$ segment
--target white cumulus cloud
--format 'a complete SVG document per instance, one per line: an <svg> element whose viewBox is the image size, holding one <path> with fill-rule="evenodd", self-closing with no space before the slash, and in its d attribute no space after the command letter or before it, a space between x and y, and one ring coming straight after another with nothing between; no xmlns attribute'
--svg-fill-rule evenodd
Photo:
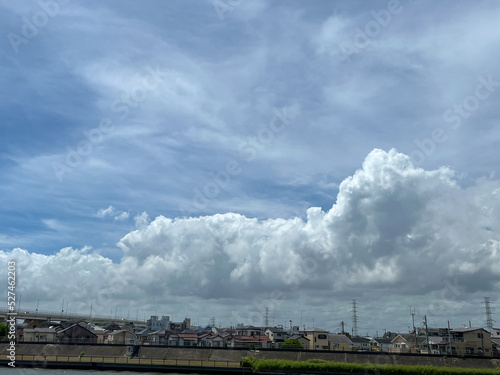
<svg viewBox="0 0 500 375"><path fill-rule="evenodd" d="M315 296L343 298L352 294L406 296L424 296L443 287L443 279L456 277L466 293L489 291L500 286L500 272L494 265L500 261L500 242L497 225L499 217L498 181L479 179L474 186L463 188L458 185L450 168L444 167L430 171L415 167L409 157L394 150L387 152L375 148L366 158L361 168L340 184L336 202L326 212L317 207L308 208L305 220L300 218L259 220L234 213L175 219L159 216L151 221L145 212L135 218L137 229L125 235L117 244L124 254L118 264L86 248L79 250L66 248L53 255L39 255L20 249L0 253L2 260L17 259L23 282L24 294L32 293L49 299L68 292L80 299L91 298L128 298L138 302L153 298L164 301L185 296L202 300L219 299L245 302L277 289L287 298L311 298ZM111 206L101 212L104 216L115 210ZM59 280L73 280L62 286Z"/></svg>

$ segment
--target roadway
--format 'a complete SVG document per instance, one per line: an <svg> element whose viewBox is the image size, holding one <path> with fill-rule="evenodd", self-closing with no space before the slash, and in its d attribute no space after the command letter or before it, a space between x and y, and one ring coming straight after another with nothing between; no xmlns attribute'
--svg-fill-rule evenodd
<svg viewBox="0 0 500 375"><path fill-rule="evenodd" d="M131 322L135 325L146 325L146 321L114 316L80 314L63 312L39 310L35 311L24 310L11 312L8 308L0 308L0 317L6 320L8 315L9 318L16 317L16 319L30 319L56 321L81 321L97 323L114 322L118 323Z"/></svg>

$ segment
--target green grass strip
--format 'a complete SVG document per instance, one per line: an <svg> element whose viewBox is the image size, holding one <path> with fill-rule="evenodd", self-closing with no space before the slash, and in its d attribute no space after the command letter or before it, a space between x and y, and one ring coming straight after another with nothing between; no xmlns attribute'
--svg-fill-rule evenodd
<svg viewBox="0 0 500 375"><path fill-rule="evenodd" d="M384 365L364 363L365 364L333 362L317 359L313 359L306 361L299 361L275 359L258 359L251 357L244 357L242 360L242 367L251 367L254 371L273 370L302 371L310 371L333 372L356 373L383 375L387 374L394 375L472 375L492 374L500 375L500 368L494 369L473 369L454 367L419 366L409 365Z"/></svg>

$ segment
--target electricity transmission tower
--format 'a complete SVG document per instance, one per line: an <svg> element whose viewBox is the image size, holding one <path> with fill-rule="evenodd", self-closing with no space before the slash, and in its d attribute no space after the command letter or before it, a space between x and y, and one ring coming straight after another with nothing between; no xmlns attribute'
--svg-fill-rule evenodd
<svg viewBox="0 0 500 375"><path fill-rule="evenodd" d="M352 302L352 335L353 337L358 336L358 329L357 322L358 324L357 313L357 308L356 299L353 299Z"/></svg>
<svg viewBox="0 0 500 375"><path fill-rule="evenodd" d="M493 314L491 308L490 301L490 297L484 297L485 308L486 318L486 326L488 330L490 333L493 332L493 323L495 322L492 317Z"/></svg>

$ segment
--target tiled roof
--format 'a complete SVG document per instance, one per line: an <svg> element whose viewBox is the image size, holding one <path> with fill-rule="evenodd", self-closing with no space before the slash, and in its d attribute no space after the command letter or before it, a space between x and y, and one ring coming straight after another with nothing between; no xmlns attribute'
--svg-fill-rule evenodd
<svg viewBox="0 0 500 375"><path fill-rule="evenodd" d="M465 327L467 328L463 328L451 329L451 332L466 332L480 330L484 330L484 328L476 327L478 328L470 327Z"/></svg>
<svg viewBox="0 0 500 375"><path fill-rule="evenodd" d="M250 336L236 335L238 336L233 336L234 340L253 342L272 342L272 340L268 338L268 337L264 335Z"/></svg>
<svg viewBox="0 0 500 375"><path fill-rule="evenodd" d="M348 336L340 334L330 334L329 337L329 341L333 343L340 344L340 343L347 344L351 344L352 342Z"/></svg>
<svg viewBox="0 0 500 375"><path fill-rule="evenodd" d="M328 331L315 327L310 327L312 328L307 328L300 331L302 332L324 332L328 333Z"/></svg>
<svg viewBox="0 0 500 375"><path fill-rule="evenodd" d="M170 337L174 338L191 339L195 339L202 338L206 336L208 336L208 334L205 334L199 335L195 333L178 333L176 334L171 334Z"/></svg>
<svg viewBox="0 0 500 375"><path fill-rule="evenodd" d="M23 332L28 333L55 333L56 331L56 329L54 328L37 328L29 329L27 328L23 330L25 331Z"/></svg>
<svg viewBox="0 0 500 375"><path fill-rule="evenodd" d="M296 334L294 335L293 335L289 338L292 339L304 339L310 341L310 339L301 334Z"/></svg>
<svg viewBox="0 0 500 375"><path fill-rule="evenodd" d="M448 341L448 340L442 337L438 336L429 336L429 342L431 343L438 344L447 343ZM427 341L425 338L424 342L427 343Z"/></svg>
<svg viewBox="0 0 500 375"><path fill-rule="evenodd" d="M350 340L354 343L369 343L370 341L370 339L363 337L355 336L350 338Z"/></svg>
<svg viewBox="0 0 500 375"><path fill-rule="evenodd" d="M388 338L377 338L373 339L373 340L380 344L390 344L392 343L392 339Z"/></svg>

